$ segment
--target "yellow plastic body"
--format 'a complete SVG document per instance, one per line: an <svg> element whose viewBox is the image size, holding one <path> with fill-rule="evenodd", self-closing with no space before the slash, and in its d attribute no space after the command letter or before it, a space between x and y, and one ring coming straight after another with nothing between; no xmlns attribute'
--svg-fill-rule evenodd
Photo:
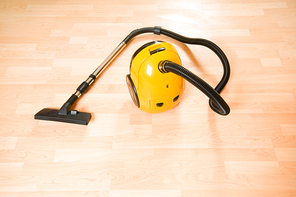
<svg viewBox="0 0 296 197"><path fill-rule="evenodd" d="M162 73L159 69L159 62L166 60L176 63L181 65L181 61L179 56L175 48L170 44L166 42L157 42L143 49L139 52L136 55L132 60L131 64L130 73L137 93L140 105L139 108L146 112L153 113L157 113L165 111L170 109L174 107L178 104L182 97L183 92L185 87L184 79L176 74L170 73ZM150 53L157 50L161 51L152 54Z"/></svg>

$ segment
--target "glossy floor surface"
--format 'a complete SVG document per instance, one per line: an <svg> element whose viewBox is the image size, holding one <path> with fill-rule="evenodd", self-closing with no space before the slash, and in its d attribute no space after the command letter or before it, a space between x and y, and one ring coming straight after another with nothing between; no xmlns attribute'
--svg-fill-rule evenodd
<svg viewBox="0 0 296 197"><path fill-rule="evenodd" d="M59 196L142 197L264 197L296 197L296 4L295 0L90 0L0 0L0 174L0 196ZM150 114L140 111L131 100L125 80L133 53L142 45L153 40L164 40L173 44L179 53L184 66L215 87L222 75L222 66L215 54L205 47L186 45L167 37L150 34L138 36L130 42L75 105L75 109L93 114L88 126L56 122L35 120L33 115L44 107L59 108L76 89L132 30L147 26L160 26L188 37L198 37L208 39L220 46L230 60L231 74L229 82L221 94L231 107L231 113L226 117L215 114L209 107L208 98L188 82L180 104L171 110L157 114Z"/></svg>

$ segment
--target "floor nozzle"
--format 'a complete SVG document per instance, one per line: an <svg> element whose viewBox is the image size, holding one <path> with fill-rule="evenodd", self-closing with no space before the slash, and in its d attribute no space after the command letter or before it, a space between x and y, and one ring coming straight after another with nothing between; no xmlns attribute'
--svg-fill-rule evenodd
<svg viewBox="0 0 296 197"><path fill-rule="evenodd" d="M55 109L48 108L44 108L36 114L34 115L35 119L43 120L56 121L70 123L78 124L87 125L91 118L91 114L89 113L83 112L79 112L76 110L72 110L66 115L60 115L58 114L59 110Z"/></svg>

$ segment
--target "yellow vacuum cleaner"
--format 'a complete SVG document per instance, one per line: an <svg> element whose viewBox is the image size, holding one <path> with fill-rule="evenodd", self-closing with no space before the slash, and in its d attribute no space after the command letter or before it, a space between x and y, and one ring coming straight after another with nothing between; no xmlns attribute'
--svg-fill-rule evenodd
<svg viewBox="0 0 296 197"><path fill-rule="evenodd" d="M211 49L220 59L222 63L224 72L222 77L217 86L213 88L203 80L182 66L180 57L172 44L162 41L153 41L146 44L141 47L133 54L130 65L130 72L126 77L127 85L134 104L140 109L146 112L153 113L159 113L170 109L174 107L180 102L185 86L184 79L191 83L205 94L210 99L209 103L212 110L221 115L228 115L231 109L220 95L222 90L228 82L230 74L230 68L228 60L223 51L215 44L211 41L199 38L191 38L185 37L157 26L138 29L131 32L99 66L77 89L58 111L58 109L44 108L35 115L35 119L56 121L87 125L91 117L91 113L81 112L75 110L71 110L72 105L76 102L79 97L86 92L89 87L103 71L115 57L127 44L131 39L140 34L147 33L153 33L159 35L164 35L170 37L186 44L201 45Z"/></svg>

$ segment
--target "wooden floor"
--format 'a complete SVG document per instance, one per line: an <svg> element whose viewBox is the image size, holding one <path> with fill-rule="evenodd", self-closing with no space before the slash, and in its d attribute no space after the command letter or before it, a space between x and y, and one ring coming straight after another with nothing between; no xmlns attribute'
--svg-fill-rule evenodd
<svg viewBox="0 0 296 197"><path fill-rule="evenodd" d="M296 197L296 0L86 0L0 0L0 174L0 196L57 196L141 197L266 197ZM223 117L216 114L209 108L207 97L188 83L180 104L172 110L158 114L148 114L135 107L129 95L125 80L132 54L143 44L152 40L164 40L170 42L178 49L183 65L214 86L221 78L222 66L217 57L205 47L185 45L166 37L149 34L136 37L110 65L75 106L78 111L91 112L93 116L88 126L34 120L34 114L45 107L59 108L76 89L126 36L131 30L148 26L160 26L185 36L206 38L218 44L228 56L231 66L231 77L222 95L231 107L230 115Z"/></svg>

